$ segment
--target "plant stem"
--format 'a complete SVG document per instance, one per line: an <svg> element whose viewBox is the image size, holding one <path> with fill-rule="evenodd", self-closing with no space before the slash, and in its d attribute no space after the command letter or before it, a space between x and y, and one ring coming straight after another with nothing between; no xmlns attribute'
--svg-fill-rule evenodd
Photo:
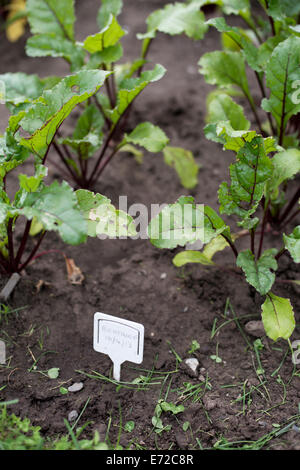
<svg viewBox="0 0 300 470"><path fill-rule="evenodd" d="M300 208L298 209L285 221L284 225L281 226L281 230L282 229L296 217L300 212Z"/></svg>
<svg viewBox="0 0 300 470"><path fill-rule="evenodd" d="M244 91L244 93L249 103L255 118L255 120L260 131L263 136L265 136L266 135L262 128L261 122L258 114L256 110L256 107L253 99L251 95L249 95L249 93Z"/></svg>
<svg viewBox="0 0 300 470"><path fill-rule="evenodd" d="M99 156L90 176L87 181L88 188L90 186L92 181L95 181L95 174L98 170L98 168L102 159L103 158L111 140L116 131L117 127L117 124L119 123L120 119L119 119L118 123L114 124L111 129L104 143Z"/></svg>
<svg viewBox="0 0 300 470"><path fill-rule="evenodd" d="M27 220L25 227L20 245L15 260L15 266L18 267L25 249L32 222L32 220Z"/></svg>
<svg viewBox="0 0 300 470"><path fill-rule="evenodd" d="M284 246L277 254L275 257L275 258L278 262L278 260L286 251L286 249Z"/></svg>
<svg viewBox="0 0 300 470"><path fill-rule="evenodd" d="M9 273L10 271L10 266L8 261L5 257L1 251L0 252L0 264L2 268L3 268L6 273Z"/></svg>
<svg viewBox="0 0 300 470"><path fill-rule="evenodd" d="M90 185L93 185L97 180L100 176L109 162L118 151L121 147L118 145L117 145L109 156L104 160L102 162L99 166L97 173L95 174L93 178L90 182Z"/></svg>
<svg viewBox="0 0 300 470"><path fill-rule="evenodd" d="M251 229L250 233L251 237L251 251L254 256L255 256L255 229Z"/></svg>
<svg viewBox="0 0 300 470"><path fill-rule="evenodd" d="M268 208L269 210L269 200L264 211L264 217L263 217L261 233L260 239L258 252L257 259L259 259L261 255L262 251L264 237L265 233L265 229L268 218L269 213Z"/></svg>
<svg viewBox="0 0 300 470"><path fill-rule="evenodd" d="M10 263L11 269L13 273L15 269L14 253L13 234L12 225L13 227L13 219L11 218L8 223L7 229L8 239L8 247Z"/></svg>
<svg viewBox="0 0 300 470"><path fill-rule="evenodd" d="M221 234L222 236L227 242L231 248L236 258L237 258L238 254L238 252L234 244L226 235L222 234Z"/></svg>
<svg viewBox="0 0 300 470"><path fill-rule="evenodd" d="M300 186L296 191L294 195L287 206L283 213L280 217L279 220L280 225L288 215L292 209L293 207L298 201L300 197Z"/></svg>
<svg viewBox="0 0 300 470"><path fill-rule="evenodd" d="M256 70L255 73L261 92L263 98L266 98L266 94L265 90L264 85L258 72ZM276 131L273 123L271 114L268 112L267 111L267 116L271 129L273 135L276 135Z"/></svg>
<svg viewBox="0 0 300 470"><path fill-rule="evenodd" d="M111 125L111 122L107 116L106 116L102 106L97 99L95 95L93 95L94 102L97 107L103 116L103 117L105 120L106 125L108 128L109 129Z"/></svg>
<svg viewBox="0 0 300 470"><path fill-rule="evenodd" d="M58 144L54 141L53 140L53 145L57 153L61 159L61 160L65 166L69 173L72 179L79 185L80 185L80 182L78 177L71 167L69 165Z"/></svg>
<svg viewBox="0 0 300 470"><path fill-rule="evenodd" d="M32 261L46 233L45 231L43 232L42 232L39 238L39 239L31 253L25 262L18 268L18 272L20 272L26 268L28 264Z"/></svg>

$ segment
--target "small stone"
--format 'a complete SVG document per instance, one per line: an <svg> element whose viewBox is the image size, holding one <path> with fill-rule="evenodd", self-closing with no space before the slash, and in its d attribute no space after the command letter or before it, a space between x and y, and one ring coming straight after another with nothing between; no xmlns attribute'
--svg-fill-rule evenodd
<svg viewBox="0 0 300 470"><path fill-rule="evenodd" d="M184 360L185 364L191 369L194 374L196 374L197 370L199 366L199 362L198 359L194 358L189 358Z"/></svg>
<svg viewBox="0 0 300 470"><path fill-rule="evenodd" d="M71 392L77 392L81 390L82 390L83 386L83 383L81 382L77 382L79 383L74 383L74 384L68 387L68 391Z"/></svg>
<svg viewBox="0 0 300 470"><path fill-rule="evenodd" d="M259 338L265 335L265 331L264 329L263 322L261 321L250 321L245 325L245 329L248 334L253 336Z"/></svg>
<svg viewBox="0 0 300 470"><path fill-rule="evenodd" d="M262 427L266 427L267 425L268 424L264 421L258 421L258 425Z"/></svg>
<svg viewBox="0 0 300 470"><path fill-rule="evenodd" d="M203 374L205 374L206 370L206 368L202 367L200 369L200 373Z"/></svg>
<svg viewBox="0 0 300 470"><path fill-rule="evenodd" d="M72 410L68 415L68 421L71 422L76 420L78 416L78 412L76 410Z"/></svg>
<svg viewBox="0 0 300 470"><path fill-rule="evenodd" d="M191 75L193 75L197 74L197 68L195 66L189 65L187 68L187 73Z"/></svg>
<svg viewBox="0 0 300 470"><path fill-rule="evenodd" d="M163 279L161 280L166 279L167 275L167 273L163 273L160 275L160 279Z"/></svg>
<svg viewBox="0 0 300 470"><path fill-rule="evenodd" d="M184 306L183 313L186 313L188 310L188 306L186 306L185 308Z"/></svg>
<svg viewBox="0 0 300 470"><path fill-rule="evenodd" d="M198 378L200 382L205 382L206 380L204 376L200 374Z"/></svg>
<svg viewBox="0 0 300 470"><path fill-rule="evenodd" d="M217 402L216 400L211 398L207 396L204 396L203 399L203 403L205 407L206 410L209 411L217 407Z"/></svg>

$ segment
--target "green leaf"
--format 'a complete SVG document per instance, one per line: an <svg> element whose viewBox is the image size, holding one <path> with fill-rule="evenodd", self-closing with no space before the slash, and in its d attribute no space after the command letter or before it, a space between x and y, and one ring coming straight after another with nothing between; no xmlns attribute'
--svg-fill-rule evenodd
<svg viewBox="0 0 300 470"><path fill-rule="evenodd" d="M19 176L20 188L25 190L25 191L29 193L37 191L40 185L43 180L47 175L48 171L48 168L42 165L37 165L35 175L30 177L26 175L22 174L19 174Z"/></svg>
<svg viewBox="0 0 300 470"><path fill-rule="evenodd" d="M270 195L272 199L276 199L278 196L278 189L281 184L296 175L300 172L300 150L294 148L290 148L274 155L272 159L274 170L271 178L267 184L266 195Z"/></svg>
<svg viewBox="0 0 300 470"><path fill-rule="evenodd" d="M243 29L240 29L236 27L232 27L228 25L223 17L218 18L214 18L207 21L207 24L213 26L220 32L224 35L230 38L233 43L240 49L244 57L252 69L259 72L261 69L258 65L258 52L257 48L251 41Z"/></svg>
<svg viewBox="0 0 300 470"><path fill-rule="evenodd" d="M123 2L122 0L102 0L101 2L101 6L98 12L97 19L98 24L101 29L105 27L107 24L110 18L111 13L112 15L116 17L120 14L122 10Z"/></svg>
<svg viewBox="0 0 300 470"><path fill-rule="evenodd" d="M273 170L273 166L271 161L267 155L267 151L272 147L269 146L270 142L264 140L261 136L256 135L249 141L244 141L244 145L238 150L237 155L236 162L230 165L230 172L231 182L230 186L224 181L220 186L219 191L220 213L235 214L244 219L249 218L256 210L260 200L262 199L266 182L270 179Z"/></svg>
<svg viewBox="0 0 300 470"><path fill-rule="evenodd" d="M122 146L128 143L132 143L139 146L143 147L150 152L156 153L162 151L165 147L168 144L169 140L163 131L158 127L149 122L145 122L138 125L130 134L126 134L121 144Z"/></svg>
<svg viewBox="0 0 300 470"><path fill-rule="evenodd" d="M56 132L62 123L75 107L78 104L84 101L98 91L103 84L109 72L94 70L85 70L72 75L68 76L62 80L51 90L46 90L40 98L34 101L27 111L22 111L14 118L18 123L30 136L20 140L21 145L26 147L41 158L44 156Z"/></svg>
<svg viewBox="0 0 300 470"><path fill-rule="evenodd" d="M286 17L292 17L300 14L300 6L298 0L270 0L268 3L268 13L273 19L277 20L281 20Z"/></svg>
<svg viewBox="0 0 300 470"><path fill-rule="evenodd" d="M279 297L275 295L270 292L262 306L262 319L266 333L272 340L276 341L280 338L287 339L290 337L294 330L295 326L295 322L293 309L289 299Z"/></svg>
<svg viewBox="0 0 300 470"><path fill-rule="evenodd" d="M83 215L88 227L88 236L97 237L105 236L113 238L120 237L134 237L136 234L135 224L131 216L122 211L118 210L113 206L108 198L99 194L94 194L93 192L86 190L77 190L76 193L79 207Z"/></svg>
<svg viewBox="0 0 300 470"><path fill-rule="evenodd" d="M198 181L198 175L199 167L195 162L193 154L189 151L182 148L166 146L163 151L165 163L169 166L174 167L180 179L182 186L189 189L193 188L197 185Z"/></svg>
<svg viewBox="0 0 300 470"><path fill-rule="evenodd" d="M71 66L71 71L75 71L81 68L84 63L84 52L81 47L80 47L72 41L63 37L56 36L56 33L45 33L41 34L38 34L31 37L27 40L26 47L26 52L29 57L63 57Z"/></svg>
<svg viewBox="0 0 300 470"><path fill-rule="evenodd" d="M34 34L41 34L54 33L57 37L71 39L69 40L74 40L74 24L75 20L74 5L74 0L60 0L59 2L56 0L26 0L26 8L31 31Z"/></svg>
<svg viewBox="0 0 300 470"><path fill-rule="evenodd" d="M293 259L296 263L300 263L300 225L298 225L293 231L290 235L283 234L284 243L285 247L290 253Z"/></svg>
<svg viewBox="0 0 300 470"><path fill-rule="evenodd" d="M47 373L50 379L54 379L58 378L60 369L58 368L53 368L49 369Z"/></svg>
<svg viewBox="0 0 300 470"><path fill-rule="evenodd" d="M0 80L4 83L5 87L5 99L6 103L10 103L14 105L17 105L30 102L34 99L38 98L42 94L44 86L40 78L36 75L28 75L19 71L18 73L8 73L0 75Z"/></svg>
<svg viewBox="0 0 300 470"><path fill-rule="evenodd" d="M248 130L250 127L250 123L245 117L244 112L242 106L238 105L230 96L224 93L220 93L212 92L207 99L207 111L208 113L206 119L207 123L217 123L220 121L229 121L231 127L235 130Z"/></svg>
<svg viewBox="0 0 300 470"><path fill-rule="evenodd" d="M242 89L245 95L250 97L248 82L246 74L245 63L243 56L240 52L224 51L215 51L204 54L199 61L200 71L204 76L207 83L225 88L234 85Z"/></svg>
<svg viewBox="0 0 300 470"><path fill-rule="evenodd" d="M300 38L291 35L289 38L279 44L274 50L268 63L266 70L266 81L267 85L270 89L270 98L262 100L262 106L264 110L272 114L277 124L279 138L283 138L287 123L292 116L300 111L300 105L297 100L293 100L293 85L294 81L300 78L299 66L300 60Z"/></svg>
<svg viewBox="0 0 300 470"><path fill-rule="evenodd" d="M161 409L165 412L170 412L175 415L184 411L185 409L186 408L182 405L176 405L172 403L168 403L168 402L163 401L160 403Z"/></svg>
<svg viewBox="0 0 300 470"><path fill-rule="evenodd" d="M148 233L152 244L159 248L167 248L172 249L178 246L184 246L188 243L192 243L199 240L206 244L213 238L219 234L225 232L228 228L219 216L210 208L201 204L195 204L193 197L187 196L181 196L175 204L166 205L160 213L152 219L148 227Z"/></svg>
<svg viewBox="0 0 300 470"><path fill-rule="evenodd" d="M125 431L130 433L134 430L135 426L135 422L133 421L127 421L125 424L124 429Z"/></svg>
<svg viewBox="0 0 300 470"><path fill-rule="evenodd" d="M104 119L101 113L95 105L91 104L85 108L84 112L80 116L76 124L72 138L59 139L61 143L68 145L79 154L82 159L85 159L93 155L97 149L99 149L103 141L103 135L102 128L104 124Z"/></svg>
<svg viewBox="0 0 300 470"><path fill-rule="evenodd" d="M268 65L271 56L276 46L281 42L287 38L283 36L282 36L278 34L278 35L270 37L262 44L259 47L257 53L257 62L258 66L261 70L265 71Z"/></svg>
<svg viewBox="0 0 300 470"><path fill-rule="evenodd" d="M42 224L45 230L52 230L57 231L66 243L74 245L80 244L86 240L86 234L87 230L84 218L79 209L75 192L72 189L65 181L60 185L56 180L50 187L45 186L37 192L29 193L21 207L13 210L14 214L22 215L31 220L33 217Z"/></svg>
<svg viewBox="0 0 300 470"><path fill-rule="evenodd" d="M213 262L209 259L201 252L199 251L187 250L179 253L173 258L173 263L176 267L180 267L186 264L191 263L198 263L204 265L214 265L214 262Z"/></svg>
<svg viewBox="0 0 300 470"><path fill-rule="evenodd" d="M134 156L137 163L142 164L143 162L143 156L144 158L143 152L138 149L132 145L128 144L124 145L125 146L120 147L119 152L126 152L130 153Z"/></svg>
<svg viewBox="0 0 300 470"><path fill-rule="evenodd" d="M200 10L199 1L195 0L187 4L182 3L168 4L162 9L154 11L146 20L148 26L146 34L139 34L138 39L154 38L157 31L172 35L176 35L184 33L189 37L195 39L202 39L207 29L203 12Z"/></svg>
<svg viewBox="0 0 300 470"><path fill-rule="evenodd" d="M92 54L93 53L100 52L109 47L113 46L123 37L125 33L119 24L116 18L111 14L108 24L98 33L94 35L88 36L85 40L83 44L83 48Z"/></svg>
<svg viewBox="0 0 300 470"><path fill-rule="evenodd" d="M277 267L277 262L275 258L277 251L276 249L269 249L264 251L264 252L258 260L256 260L253 254L250 250L247 250L240 252L237 258L237 266L242 268L246 276L247 282L251 285L262 295L267 294L271 288L275 280L275 273L272 271L276 271Z"/></svg>
<svg viewBox="0 0 300 470"><path fill-rule="evenodd" d="M9 129L5 132L4 136L0 137L0 179L2 180L7 173L23 163L30 155L29 150L18 143L15 137Z"/></svg>
<svg viewBox="0 0 300 470"><path fill-rule="evenodd" d="M218 252L223 251L227 246L228 248L229 244L223 236L219 235L218 236L211 240L204 248L202 252L203 255L210 261L212 261L213 256ZM232 235L232 240L236 240L237 236Z"/></svg>
<svg viewBox="0 0 300 470"><path fill-rule="evenodd" d="M244 12L245 13L250 9L250 5L249 0L220 0L216 2L218 5L222 6L222 10L228 15L232 14L239 15Z"/></svg>
<svg viewBox="0 0 300 470"><path fill-rule="evenodd" d="M85 64L85 68L90 69L94 69L101 68L102 64L111 64L117 62L122 58L123 54L123 49L121 44L119 43L118 43L113 46L108 47L104 49L100 52L97 52L93 54L91 54L90 59L86 65Z"/></svg>
<svg viewBox="0 0 300 470"><path fill-rule="evenodd" d="M160 65L156 65L153 70L147 71L142 72L141 76L137 78L132 78L126 79L121 82L119 86L119 90L117 96L117 104L113 110L106 112L114 124L116 124L121 116L122 116L128 107L132 102L141 92L146 86L153 82L160 80L164 75L166 71L164 67Z"/></svg>

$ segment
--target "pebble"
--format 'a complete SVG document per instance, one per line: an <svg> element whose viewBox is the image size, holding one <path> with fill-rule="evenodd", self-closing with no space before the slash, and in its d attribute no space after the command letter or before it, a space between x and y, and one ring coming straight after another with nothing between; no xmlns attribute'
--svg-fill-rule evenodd
<svg viewBox="0 0 300 470"><path fill-rule="evenodd" d="M258 425L262 427L266 427L267 425L268 424L264 421L258 421Z"/></svg>
<svg viewBox="0 0 300 470"><path fill-rule="evenodd" d="M188 66L187 69L187 73L191 75L193 75L197 74L197 68L194 66Z"/></svg>
<svg viewBox="0 0 300 470"><path fill-rule="evenodd" d="M206 370L206 368L202 367L200 369L200 373L203 374L205 374Z"/></svg>
<svg viewBox="0 0 300 470"><path fill-rule="evenodd" d="M74 384L68 387L68 391L71 392L77 392L81 390L82 390L83 386L83 383L81 382L77 382L79 383L74 383Z"/></svg>
<svg viewBox="0 0 300 470"><path fill-rule="evenodd" d="M199 366L199 361L195 358L189 358L184 360L185 364L191 369L193 373L196 373Z"/></svg>
<svg viewBox="0 0 300 470"><path fill-rule="evenodd" d="M246 332L251 335L255 337L260 337L265 336L265 332L262 321L250 321L246 323L245 328Z"/></svg>
<svg viewBox="0 0 300 470"><path fill-rule="evenodd" d="M206 380L204 376L200 374L198 378L200 382L205 382Z"/></svg>
<svg viewBox="0 0 300 470"><path fill-rule="evenodd" d="M163 273L160 275L160 279L163 279L161 280L166 279L167 275L167 273Z"/></svg>
<svg viewBox="0 0 300 470"><path fill-rule="evenodd" d="M72 410L68 415L68 421L71 422L76 420L78 416L78 412L76 410Z"/></svg>
<svg viewBox="0 0 300 470"><path fill-rule="evenodd" d="M209 397L205 396L203 398L203 402L206 410L209 411L217 407L217 401Z"/></svg>

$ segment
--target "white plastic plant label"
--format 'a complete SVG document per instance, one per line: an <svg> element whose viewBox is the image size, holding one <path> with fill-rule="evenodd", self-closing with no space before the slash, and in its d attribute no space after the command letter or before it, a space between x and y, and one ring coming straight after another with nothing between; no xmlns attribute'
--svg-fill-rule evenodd
<svg viewBox="0 0 300 470"><path fill-rule="evenodd" d="M143 360L144 338L144 325L113 316L98 312L94 316L94 349L98 352L106 354L110 357L114 364L113 373L114 380L120 381L121 364L126 361L135 362L133 363L141 364Z"/></svg>
<svg viewBox="0 0 300 470"><path fill-rule="evenodd" d="M5 364L6 362L6 349L4 341L0 340L0 364Z"/></svg>

